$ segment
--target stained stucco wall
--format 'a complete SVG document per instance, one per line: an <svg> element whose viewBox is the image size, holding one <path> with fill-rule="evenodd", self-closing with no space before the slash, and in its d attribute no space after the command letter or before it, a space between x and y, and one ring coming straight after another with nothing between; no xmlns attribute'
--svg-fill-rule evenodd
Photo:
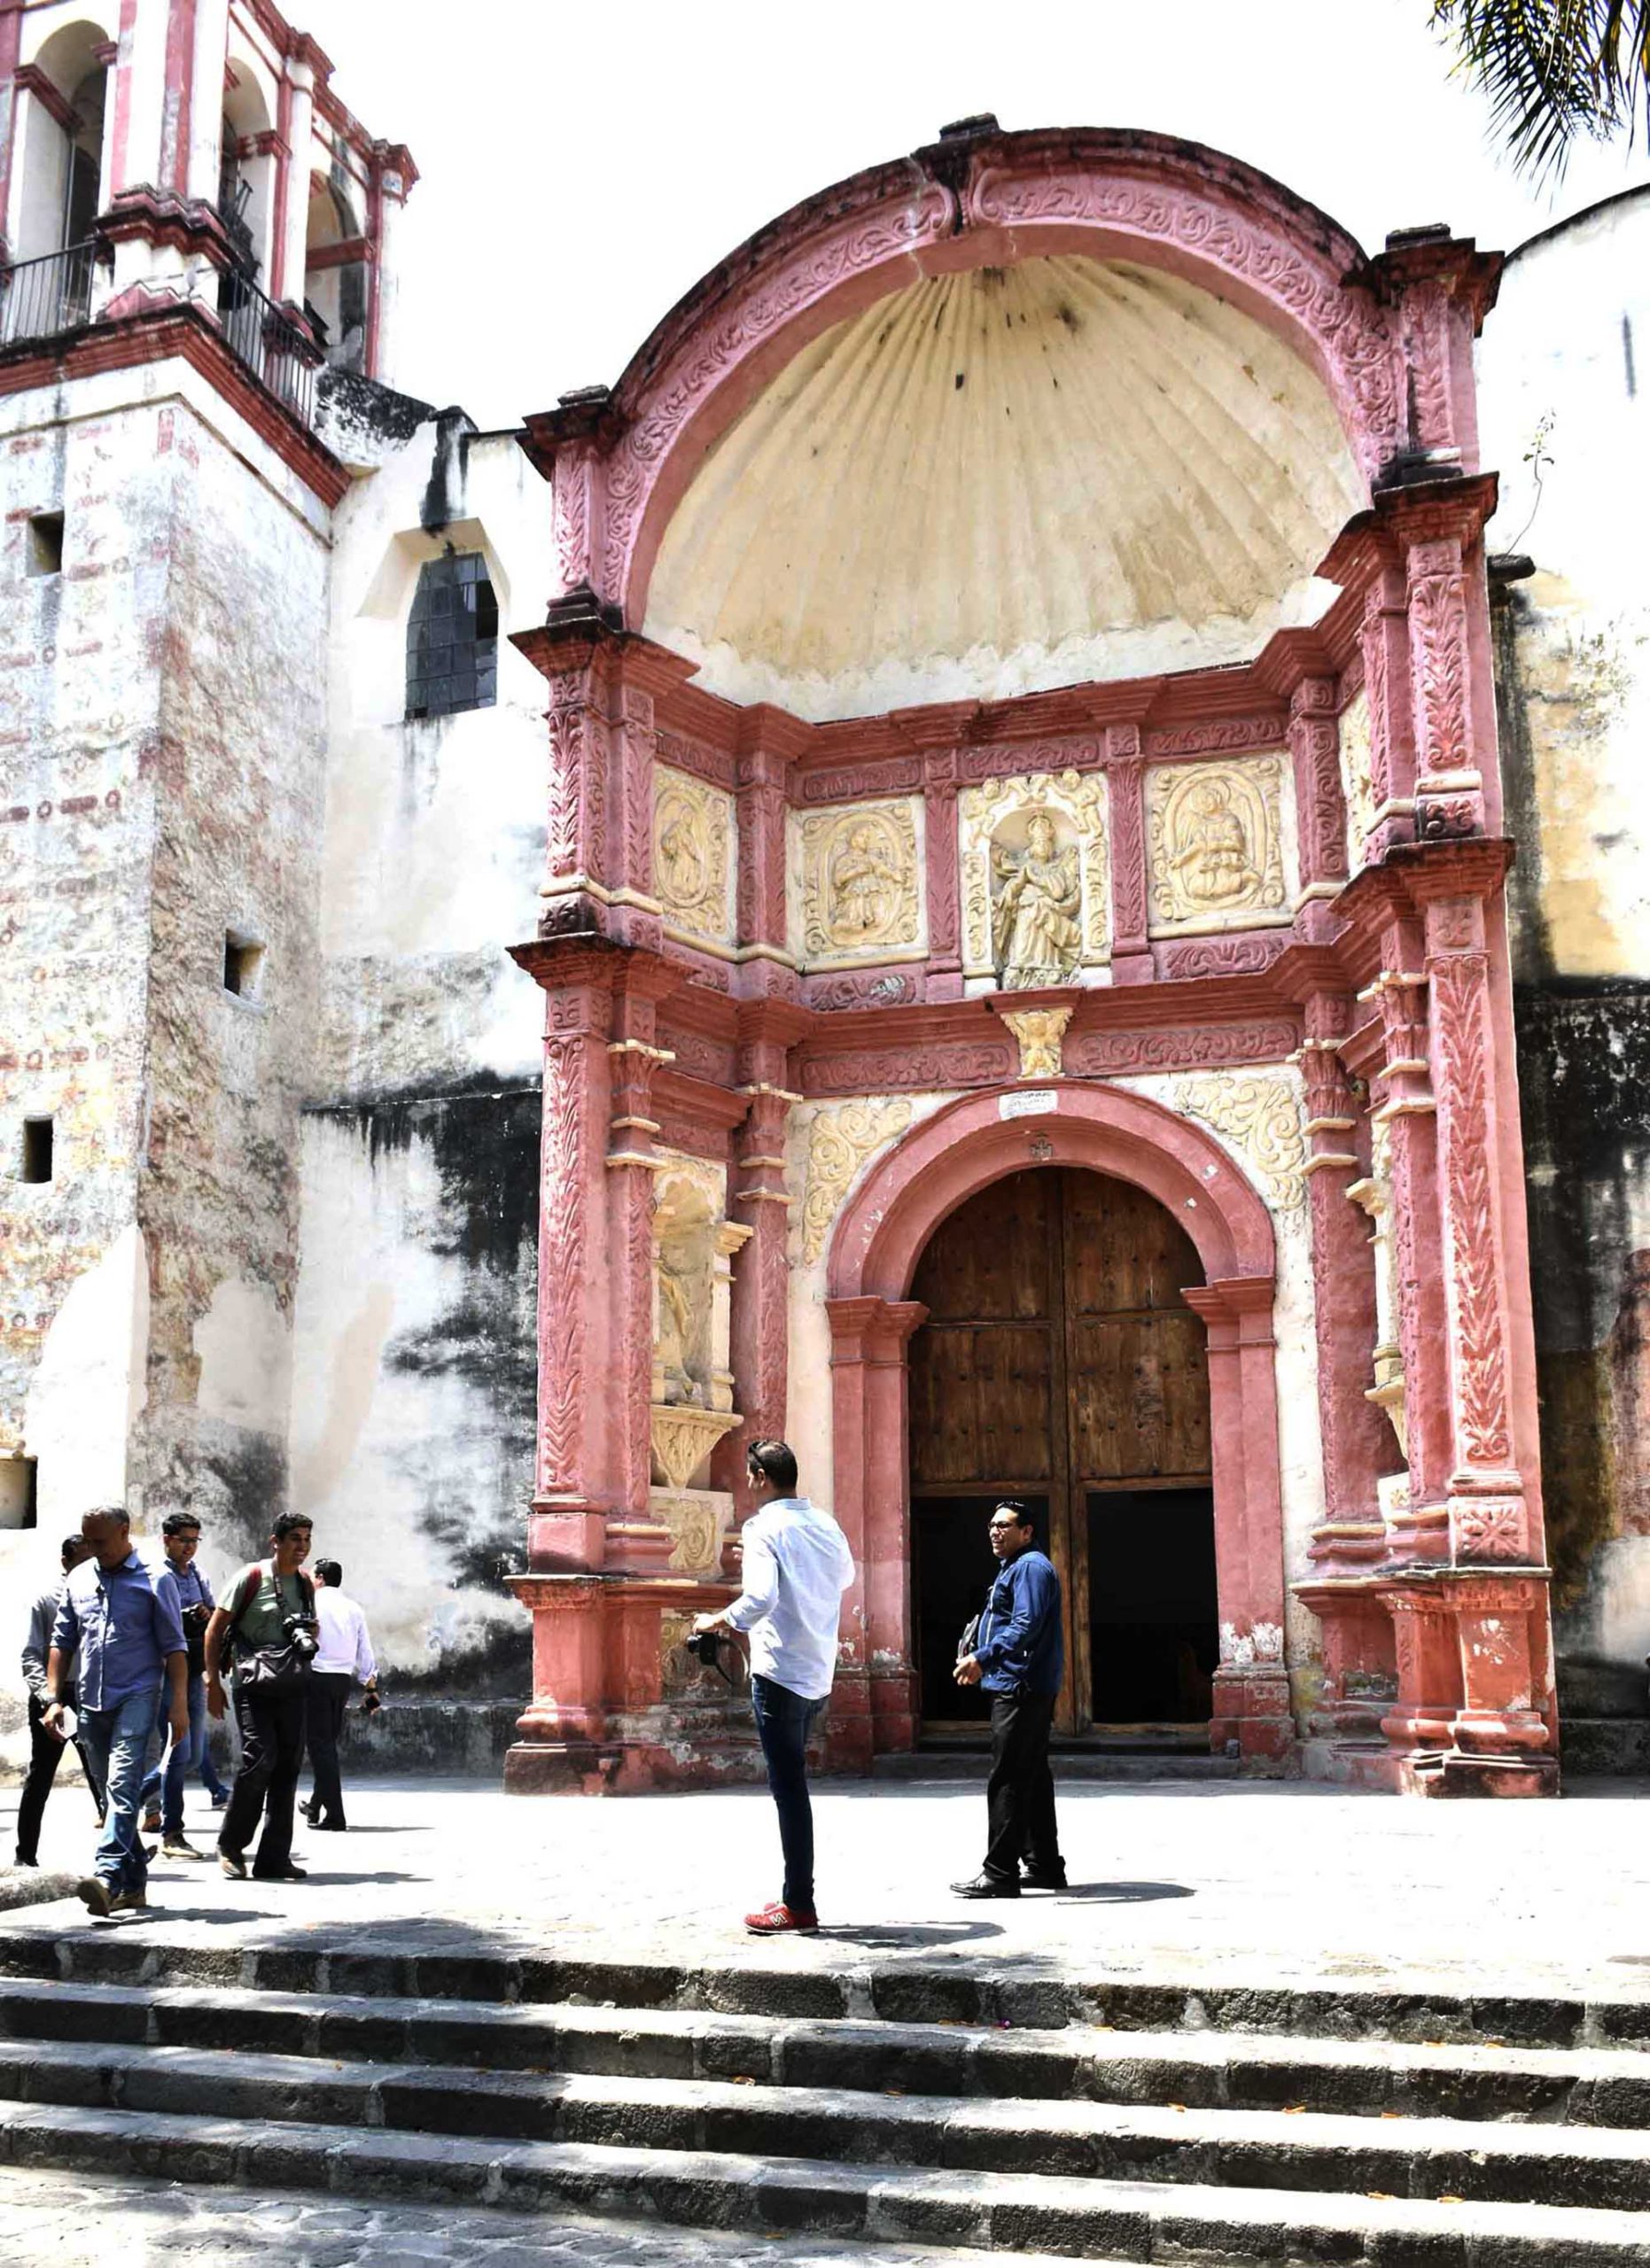
<svg viewBox="0 0 1650 2268"><path fill-rule="evenodd" d="M1639 190L1537 240L1513 257L1480 353L1486 462L1501 469L1503 502L1490 532L1490 550L1527 555L1536 571L1496 587L1494 616L1502 751L1519 857L1510 889L1549 1538L1555 1573L1560 1682L1571 1767L1650 1762L1644 1658L1650 1654L1650 861L1642 776L1650 738L1650 582L1641 548L1650 507L1650 192Z"/></svg>

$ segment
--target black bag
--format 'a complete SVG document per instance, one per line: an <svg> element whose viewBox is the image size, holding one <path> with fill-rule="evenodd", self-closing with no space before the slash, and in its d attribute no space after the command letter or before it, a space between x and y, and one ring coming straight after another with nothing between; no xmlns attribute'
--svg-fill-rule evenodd
<svg viewBox="0 0 1650 2268"><path fill-rule="evenodd" d="M284 1643L237 1651L233 1666L237 1687L253 1693L277 1694L300 1690L307 1685L316 1648L313 1635L293 1630L292 1624L300 1619L315 1622L315 1589L300 1569L296 1573L303 1604L301 1617L284 1617L287 1635ZM231 1621L230 1635L234 1641L241 1619L267 1578L276 1583L272 1563L260 1564L257 1583L244 1590Z"/></svg>

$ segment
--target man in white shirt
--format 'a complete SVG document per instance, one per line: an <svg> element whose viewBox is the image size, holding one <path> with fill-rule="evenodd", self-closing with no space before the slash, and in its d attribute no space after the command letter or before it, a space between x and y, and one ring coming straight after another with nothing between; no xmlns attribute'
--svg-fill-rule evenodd
<svg viewBox="0 0 1650 2268"><path fill-rule="evenodd" d="M370 1713L378 1706L375 1658L362 1607L341 1590L342 1571L339 1562L323 1558L314 1563L315 1602L319 1645L311 1667L306 1698L306 1739L314 1780L311 1799L300 1806L315 1831L346 1831L337 1750L351 1688L358 1681L366 1690L365 1706Z"/></svg>
<svg viewBox="0 0 1650 2268"><path fill-rule="evenodd" d="M759 1506L739 1532L743 1553L743 1593L725 1612L697 1617L695 1633L733 1632L750 1635L753 1710L778 1815L784 1864L782 1899L745 1916L747 1928L759 1934L815 1930L813 1821L806 1777L806 1743L831 1688L837 1659L841 1598L855 1573L846 1541L833 1518L797 1494L798 1467L794 1454L783 1441L767 1440L751 1443L746 1465Z"/></svg>

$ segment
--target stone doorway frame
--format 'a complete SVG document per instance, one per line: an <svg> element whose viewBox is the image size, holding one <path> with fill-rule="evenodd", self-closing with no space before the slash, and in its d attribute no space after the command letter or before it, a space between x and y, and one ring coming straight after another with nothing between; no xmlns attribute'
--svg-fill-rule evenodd
<svg viewBox="0 0 1650 2268"><path fill-rule="evenodd" d="M918 1727L912 1636L907 1347L927 1310L907 1296L921 1252L945 1218L980 1189L1030 1165L1075 1166L1132 1183L1164 1205L1186 1228L1204 1265L1206 1282L1186 1295L1207 1325L1220 1651L1210 1737L1218 1752L1234 1742L1243 1758L1279 1761L1296 1740L1283 1653L1285 1573L1273 1317L1277 1262L1272 1220L1260 1196L1209 1133L1135 1092L1059 1080L1039 1087L1055 1104L1028 1115L1025 1090L995 1090L955 1100L918 1123L876 1161L840 1216L830 1247L826 1304L831 1335L834 1508L860 1572L847 1602L845 1657L832 1698L827 1733L833 1763L864 1770L875 1753L913 1748Z"/></svg>

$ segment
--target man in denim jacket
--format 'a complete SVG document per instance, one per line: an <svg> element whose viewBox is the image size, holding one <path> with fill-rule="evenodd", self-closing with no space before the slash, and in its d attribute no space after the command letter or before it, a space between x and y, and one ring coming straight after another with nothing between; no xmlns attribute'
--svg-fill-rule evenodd
<svg viewBox="0 0 1650 2268"><path fill-rule="evenodd" d="M1061 1586L1051 1561L1035 1544L1032 1519L1020 1504L1007 1502L994 1508L987 1533L1000 1565L970 1653L958 1661L954 1678L961 1686L979 1685L991 1697L992 1760L988 1787L988 1845L980 1876L953 1885L957 1895L972 1899L1018 1897L1022 1885L1020 1861L1026 1857L1025 1887L1063 1890L1068 1884L1058 1844L1048 1742L1064 1661Z"/></svg>

